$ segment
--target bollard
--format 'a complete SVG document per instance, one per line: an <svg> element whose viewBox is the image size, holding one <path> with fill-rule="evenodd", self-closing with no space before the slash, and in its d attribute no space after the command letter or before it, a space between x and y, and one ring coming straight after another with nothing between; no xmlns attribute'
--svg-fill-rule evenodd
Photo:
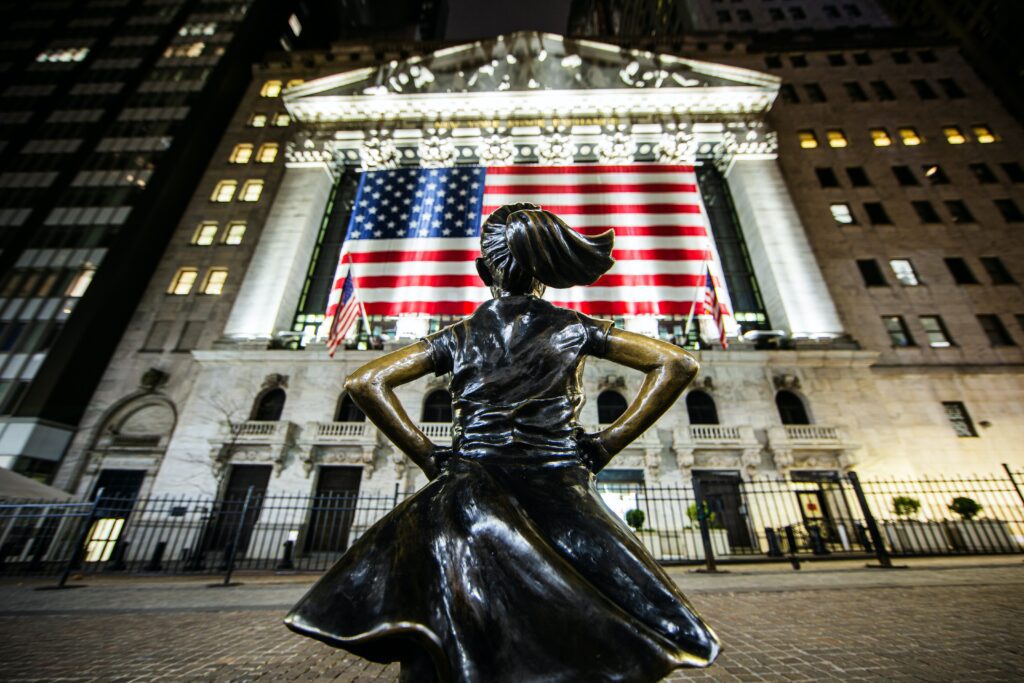
<svg viewBox="0 0 1024 683"><path fill-rule="evenodd" d="M163 570L162 563L162 559L165 552L167 544L165 541L161 541L155 546L153 554L144 568L145 571L152 572L159 572Z"/></svg>
<svg viewBox="0 0 1024 683"><path fill-rule="evenodd" d="M784 530L786 535L788 547L790 555L790 561L794 569L798 571L801 567L798 555L798 546L794 529L792 525L787 525Z"/></svg>
<svg viewBox="0 0 1024 683"><path fill-rule="evenodd" d="M127 567L125 560L129 543L120 539L115 544L110 560L103 571L124 571Z"/></svg>
<svg viewBox="0 0 1024 683"><path fill-rule="evenodd" d="M824 540L819 526L815 525L808 525L807 528L809 539L812 551L815 555L828 555L832 553L827 547Z"/></svg>
<svg viewBox="0 0 1024 683"><path fill-rule="evenodd" d="M277 566L277 570L280 571L294 570L294 565L292 557L294 544L294 541L288 540L283 543L283 553L281 561Z"/></svg>
<svg viewBox="0 0 1024 683"><path fill-rule="evenodd" d="M769 527L765 527L765 534L768 546L768 550L767 555L770 557L783 557L784 555L777 532L773 529Z"/></svg>

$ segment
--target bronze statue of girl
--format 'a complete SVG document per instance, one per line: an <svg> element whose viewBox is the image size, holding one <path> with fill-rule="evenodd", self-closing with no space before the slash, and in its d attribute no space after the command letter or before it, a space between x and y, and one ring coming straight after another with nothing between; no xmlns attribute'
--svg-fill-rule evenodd
<svg viewBox="0 0 1024 683"><path fill-rule="evenodd" d="M477 271L495 295L465 319L418 342L370 362L347 378L346 389L372 422L426 473L431 481L366 532L293 609L285 621L291 629L377 662L402 661L402 680L478 682L583 681L651 682L679 667L707 667L719 653L718 639L630 530L601 502L594 476L617 453L654 424L695 376L699 366L686 352L670 344L614 328L611 323L555 306L540 298L546 287L565 288L592 283L612 266L613 231L593 237L582 236L553 214L528 203L498 208L483 225ZM577 422L584 399L581 379L584 360L590 354L646 373L639 393L620 418L597 434L585 434ZM393 389L430 373L451 376L454 417L452 449L434 445L405 413Z"/></svg>

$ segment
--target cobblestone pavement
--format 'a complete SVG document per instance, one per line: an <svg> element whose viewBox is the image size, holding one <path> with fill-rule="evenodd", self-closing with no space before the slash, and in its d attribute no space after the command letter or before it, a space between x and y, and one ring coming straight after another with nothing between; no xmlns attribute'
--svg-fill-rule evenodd
<svg viewBox="0 0 1024 683"><path fill-rule="evenodd" d="M720 635L726 649L711 670L678 672L668 680L762 681L881 680L945 681L1020 680L1024 665L1024 564L995 567L915 569L889 572L874 570L762 574L755 579L744 573L711 577L672 573L692 589L693 602ZM279 621L294 592L300 594L306 585L243 586L214 592L200 584L119 589L110 584L82 590L35 592L24 586L0 587L0 681L340 681L348 683L397 680L397 667L375 665L286 631ZM111 599L123 591L131 602ZM193 606L206 600L206 609L198 612Z"/></svg>

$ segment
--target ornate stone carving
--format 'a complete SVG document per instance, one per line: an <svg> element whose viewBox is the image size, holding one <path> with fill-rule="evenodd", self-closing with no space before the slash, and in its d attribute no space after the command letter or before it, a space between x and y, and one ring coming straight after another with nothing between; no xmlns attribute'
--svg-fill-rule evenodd
<svg viewBox="0 0 1024 683"><path fill-rule="evenodd" d="M169 374L157 368L150 368L140 377L140 387L144 390L150 392L156 391L159 387L167 382L169 378Z"/></svg>
<svg viewBox="0 0 1024 683"><path fill-rule="evenodd" d="M686 449L676 448L676 461L677 465L680 470L687 470L695 465L695 457L693 449Z"/></svg>
<svg viewBox="0 0 1024 683"><path fill-rule="evenodd" d="M775 448L773 450L773 459L775 466L779 469L787 468L792 466L794 462L794 456L792 450Z"/></svg>
<svg viewBox="0 0 1024 683"><path fill-rule="evenodd" d="M267 374L261 386L261 390L268 390L278 388L288 388L288 375L285 375L277 373Z"/></svg>
<svg viewBox="0 0 1024 683"><path fill-rule="evenodd" d="M603 163L616 164L630 163L634 161L637 149L637 144L631 135L623 132L616 132L609 135L602 136L596 147L596 151L599 161Z"/></svg>
<svg viewBox="0 0 1024 683"><path fill-rule="evenodd" d="M396 145L390 139L373 136L363 142L359 150L359 155L364 169L371 170L394 168L398 166L401 154Z"/></svg>
<svg viewBox="0 0 1024 683"><path fill-rule="evenodd" d="M418 154L422 166L435 168L453 166L455 161L457 152L453 143L450 139L441 137L436 134L421 140L418 145Z"/></svg>
<svg viewBox="0 0 1024 683"><path fill-rule="evenodd" d="M516 146L512 140L508 137L493 135L493 136L483 139L476 148L477 155L481 164L491 166L510 165L515 162L516 152Z"/></svg>
<svg viewBox="0 0 1024 683"><path fill-rule="evenodd" d="M673 164L689 164L695 162L697 150L697 142L694 135L686 131L664 134L655 147L655 156L660 163Z"/></svg>
<svg viewBox="0 0 1024 683"><path fill-rule="evenodd" d="M536 146L536 150L540 165L563 165L572 164L577 150L575 145L569 137L559 134L552 134L542 139Z"/></svg>
<svg viewBox="0 0 1024 683"><path fill-rule="evenodd" d="M799 377L793 374L781 374L773 376L773 382L776 390L800 390L801 387Z"/></svg>
<svg viewBox="0 0 1024 683"><path fill-rule="evenodd" d="M608 389L617 389L624 390L626 387L626 381L624 377L620 375L606 375L601 378L598 384L598 391L602 391Z"/></svg>

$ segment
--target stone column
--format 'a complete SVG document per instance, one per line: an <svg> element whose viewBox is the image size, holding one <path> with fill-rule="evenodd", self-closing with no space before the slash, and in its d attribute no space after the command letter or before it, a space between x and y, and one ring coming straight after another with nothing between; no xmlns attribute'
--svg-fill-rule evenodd
<svg viewBox="0 0 1024 683"><path fill-rule="evenodd" d="M763 156L748 158L738 154L726 169L726 177L755 273L773 327L785 330L796 336L839 335L843 333L839 317L776 159Z"/></svg>
<svg viewBox="0 0 1024 683"><path fill-rule="evenodd" d="M225 338L268 339L281 330L290 330L334 180L326 163L288 165L225 327Z"/></svg>

